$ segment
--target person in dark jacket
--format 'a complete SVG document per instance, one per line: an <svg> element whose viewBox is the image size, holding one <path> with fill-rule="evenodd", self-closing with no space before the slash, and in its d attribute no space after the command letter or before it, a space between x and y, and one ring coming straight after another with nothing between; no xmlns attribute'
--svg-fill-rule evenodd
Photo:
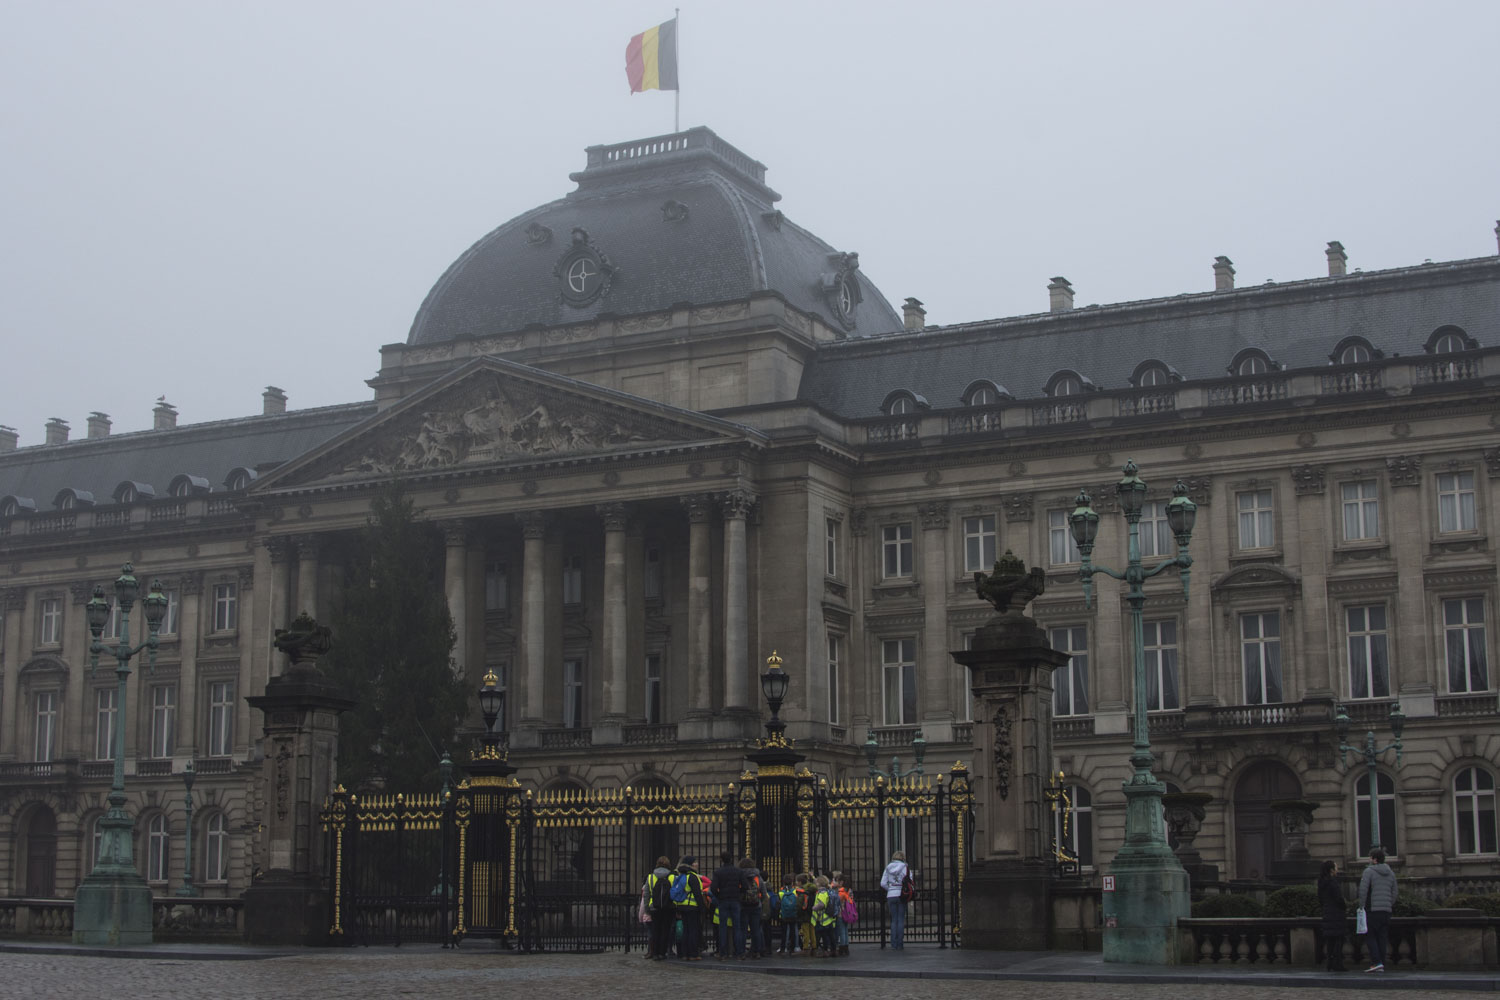
<svg viewBox="0 0 1500 1000"><path fill-rule="evenodd" d="M679 946L679 956L687 961L701 961L700 946L703 919L702 914L707 910L707 900L704 895L702 878L695 869L697 857L689 855L680 859L673 885L680 879L686 894L686 900L673 903L674 913L682 925L682 937Z"/></svg>
<svg viewBox="0 0 1500 1000"><path fill-rule="evenodd" d="M745 856L739 863L744 879L744 890L741 906L745 927L745 956L757 959L766 957L765 937L762 929L763 909L763 882L761 873L751 858Z"/></svg>
<svg viewBox="0 0 1500 1000"><path fill-rule="evenodd" d="M670 892L670 884L672 873L670 859L660 856L653 871L647 875L643 889L646 908L651 919L650 928L650 942L645 958L660 960L665 959L671 952L675 928L675 917Z"/></svg>
<svg viewBox="0 0 1500 1000"><path fill-rule="evenodd" d="M1398 896L1398 886L1394 871L1386 862L1386 854L1382 848L1376 847L1370 853L1371 864L1362 872L1359 890L1359 904L1366 910L1368 927L1366 946L1372 963L1366 972L1384 972L1384 962L1388 947L1388 925Z"/></svg>
<svg viewBox="0 0 1500 1000"><path fill-rule="evenodd" d="M718 956L721 961L733 956L738 959L745 958L745 931L741 904L744 896L745 882L743 869L734 863L734 856L728 852L721 852L721 866L712 874L712 890L719 918L719 933Z"/></svg>
<svg viewBox="0 0 1500 1000"><path fill-rule="evenodd" d="M1336 862L1330 860L1323 862L1317 884L1318 899L1321 907L1321 931L1326 949L1326 967L1328 971L1342 972L1347 970L1343 962L1343 944L1347 929L1347 913L1341 886L1337 878L1338 868Z"/></svg>

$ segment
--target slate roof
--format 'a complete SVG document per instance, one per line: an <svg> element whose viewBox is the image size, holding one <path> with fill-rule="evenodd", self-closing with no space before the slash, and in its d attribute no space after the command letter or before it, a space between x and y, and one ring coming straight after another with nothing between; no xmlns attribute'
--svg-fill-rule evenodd
<svg viewBox="0 0 1500 1000"><path fill-rule="evenodd" d="M227 475L236 468L263 469L295 458L374 413L377 405L372 401L180 426L173 429L123 433L103 438L74 440L60 445L35 445L0 454L0 497L11 495L33 499L38 511L52 509L55 496L65 488L90 491L99 505L112 504L115 487L125 480L151 485L158 497L167 495L169 483L181 473L206 478L216 492L223 490Z"/></svg>
<svg viewBox="0 0 1500 1000"><path fill-rule="evenodd" d="M764 167L703 128L655 140L589 149L589 168L571 176L580 186L570 195L522 214L493 230L462 255L434 285L415 317L407 342L412 345L590 320L603 313L627 315L663 310L679 303L705 304L746 299L751 293L773 289L801 311L832 317L832 307L819 289L820 276L831 271L832 246L788 220L773 208L780 196L763 184ZM570 247L573 228L582 228L616 269L609 292L584 307L563 303L555 267ZM856 308L854 336L900 330L903 322L874 284L860 273L862 303ZM668 222L662 208L669 199L687 207L686 219ZM547 242L532 242L526 230L539 225L552 231ZM621 152L648 151L635 158Z"/></svg>
<svg viewBox="0 0 1500 1000"><path fill-rule="evenodd" d="M890 392L903 388L925 397L935 410L962 406L961 395L976 379L992 379L1019 399L1042 397L1050 377L1060 369L1071 368L1103 389L1127 389L1138 364L1151 358L1166 363L1188 380L1224 378L1235 355L1247 348L1260 348L1285 369L1326 366L1337 344L1347 336L1361 336L1387 357L1421 355L1436 328L1454 324L1484 347L1500 346L1500 258L1487 258L1095 307L907 332L822 345L805 372L798 396L842 417L876 417Z"/></svg>

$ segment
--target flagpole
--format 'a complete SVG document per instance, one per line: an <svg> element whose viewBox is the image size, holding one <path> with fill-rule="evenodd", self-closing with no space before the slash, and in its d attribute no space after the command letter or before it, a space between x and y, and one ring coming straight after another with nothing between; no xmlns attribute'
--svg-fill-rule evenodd
<svg viewBox="0 0 1500 1000"><path fill-rule="evenodd" d="M680 32L680 8L674 8L674 17L676 29L673 33L674 51L673 55L678 75L677 88L674 92L674 133L680 132L680 103L681 75L680 60L678 56L680 48L678 36Z"/></svg>

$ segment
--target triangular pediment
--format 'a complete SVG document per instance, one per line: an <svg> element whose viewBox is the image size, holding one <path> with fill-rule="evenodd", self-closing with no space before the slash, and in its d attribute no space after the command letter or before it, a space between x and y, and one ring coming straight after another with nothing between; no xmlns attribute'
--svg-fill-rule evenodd
<svg viewBox="0 0 1500 1000"><path fill-rule="evenodd" d="M759 432L733 423L488 356L475 360L255 483L253 494L309 485L363 482L398 476L467 473L484 466L534 465L724 443L760 440Z"/></svg>

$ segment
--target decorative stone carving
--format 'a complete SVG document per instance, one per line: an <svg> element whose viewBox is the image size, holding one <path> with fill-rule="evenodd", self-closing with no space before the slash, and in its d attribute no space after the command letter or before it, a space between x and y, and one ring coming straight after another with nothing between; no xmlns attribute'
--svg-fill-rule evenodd
<svg viewBox="0 0 1500 1000"><path fill-rule="evenodd" d="M180 596L195 596L200 594L202 589L202 577L200 573L183 573L177 581L177 587Z"/></svg>
<svg viewBox="0 0 1500 1000"><path fill-rule="evenodd" d="M550 228L533 221L524 229L528 245L535 246L541 246L550 243L553 237L553 232Z"/></svg>
<svg viewBox="0 0 1500 1000"><path fill-rule="evenodd" d="M1312 448L1317 442L1317 437L1315 433L1311 431L1302 431L1298 436L1296 440L1299 448L1306 449Z"/></svg>
<svg viewBox="0 0 1500 1000"><path fill-rule="evenodd" d="M1398 455L1386 458L1386 463L1390 484L1393 488L1419 486L1421 482L1421 456Z"/></svg>
<svg viewBox="0 0 1500 1000"><path fill-rule="evenodd" d="M749 305L745 301L721 305L696 308L691 311L690 318L693 322L715 322L733 319L747 315L749 311Z"/></svg>
<svg viewBox="0 0 1500 1000"><path fill-rule="evenodd" d="M444 502L451 505L457 503L461 497L460 491L456 488L450 488L445 490L443 496Z"/></svg>
<svg viewBox="0 0 1500 1000"><path fill-rule="evenodd" d="M1032 567L1028 572L1023 562L1009 548L997 562L992 573L975 572L975 592L980 599L988 602L1002 615L1015 611L1023 611L1027 603L1044 593L1046 586L1046 573L1041 567Z"/></svg>
<svg viewBox="0 0 1500 1000"><path fill-rule="evenodd" d="M602 522L605 531L624 531L627 526L631 511L630 505L623 502L610 502L596 505L596 511Z"/></svg>
<svg viewBox="0 0 1500 1000"><path fill-rule="evenodd" d="M1186 459L1190 461L1197 461L1202 457L1204 450L1201 444L1196 442L1192 442L1185 446L1183 450L1183 454Z"/></svg>
<svg viewBox="0 0 1500 1000"><path fill-rule="evenodd" d="M92 595L92 585L85 581L75 581L67 584L72 597L72 603L76 606L85 605ZM106 594L110 591L106 585Z"/></svg>
<svg viewBox="0 0 1500 1000"><path fill-rule="evenodd" d="M1410 424L1404 421L1401 421L1394 424L1391 428L1391 435L1399 439L1403 439L1409 436L1411 432Z"/></svg>
<svg viewBox="0 0 1500 1000"><path fill-rule="evenodd" d="M25 590L17 586L0 591L0 611L6 612L23 610L25 606Z"/></svg>
<svg viewBox="0 0 1500 1000"><path fill-rule="evenodd" d="M264 538L262 543L269 553L273 564L285 563L291 556L291 542L289 536L269 536Z"/></svg>
<svg viewBox="0 0 1500 1000"><path fill-rule="evenodd" d="M444 537L445 545L451 547L462 547L467 544L469 537L469 527L467 522L462 520L448 520L440 523L440 529Z"/></svg>
<svg viewBox="0 0 1500 1000"><path fill-rule="evenodd" d="M924 473L924 482L929 486L937 486L942 480L942 476L940 470L932 469Z"/></svg>
<svg viewBox="0 0 1500 1000"><path fill-rule="evenodd" d="M679 223L686 222L690 214L688 206L673 199L668 199L661 206L663 221L669 223Z"/></svg>
<svg viewBox="0 0 1500 1000"><path fill-rule="evenodd" d="M672 314L669 310L647 314L627 317L618 321L618 329L624 333L636 333L658 329L663 329L671 325Z"/></svg>
<svg viewBox="0 0 1500 1000"><path fill-rule="evenodd" d="M238 569L238 583L240 591L249 591L253 589L254 579L254 571L252 566L243 566Z"/></svg>
<svg viewBox="0 0 1500 1000"><path fill-rule="evenodd" d="M774 210L762 213L761 217L766 223L768 227L775 231L780 231L784 221L784 213L780 210Z"/></svg>
<svg viewBox="0 0 1500 1000"><path fill-rule="evenodd" d="M1012 721L1008 706L1002 705L996 709L993 719L994 735L994 747L993 754L995 770L996 788L1001 800L1007 800L1010 792L1010 779L1013 763Z"/></svg>
<svg viewBox="0 0 1500 1000"><path fill-rule="evenodd" d="M538 492L539 486L536 480L532 479L528 479L523 482L521 488L523 494L527 496L533 496Z"/></svg>
<svg viewBox="0 0 1500 1000"><path fill-rule="evenodd" d="M1184 481L1188 489L1188 497L1201 508L1210 504L1212 497L1212 481L1210 476L1188 478Z"/></svg>
<svg viewBox="0 0 1500 1000"><path fill-rule="evenodd" d="M554 276L559 280L559 293L561 301L568 305L579 306L587 305L608 294L615 269L609 258L599 250L586 230L575 226L571 233L571 246L554 267Z"/></svg>
<svg viewBox="0 0 1500 1000"><path fill-rule="evenodd" d="M1500 479L1500 447L1493 447L1484 450L1483 457L1486 467L1488 477L1492 479Z"/></svg>
<svg viewBox="0 0 1500 1000"><path fill-rule="evenodd" d="M748 517L758 498L753 494L744 490L731 490L720 493L716 496L723 517L727 519Z"/></svg>
<svg viewBox="0 0 1500 1000"><path fill-rule="evenodd" d="M1321 465L1304 464L1292 467L1291 474L1294 485L1295 493L1299 495L1322 494L1325 490L1325 483L1326 467Z"/></svg>
<svg viewBox="0 0 1500 1000"><path fill-rule="evenodd" d="M1111 467L1115 464L1113 454L1106 452L1095 453L1093 461L1096 467L1103 469Z"/></svg>
<svg viewBox="0 0 1500 1000"><path fill-rule="evenodd" d="M611 469L605 472L601 479L604 485L612 487L618 485L621 479L619 471Z"/></svg>
<svg viewBox="0 0 1500 1000"><path fill-rule="evenodd" d="M1013 493L1007 495L1002 502L1007 523L1029 522L1034 519L1034 495L1030 493Z"/></svg>
<svg viewBox="0 0 1500 1000"><path fill-rule="evenodd" d="M864 508L859 508L851 511L850 517L851 533L856 537L863 537L867 534L868 528L867 524L868 510Z"/></svg>
<svg viewBox="0 0 1500 1000"><path fill-rule="evenodd" d="M699 461L693 461L687 466L686 471L687 475L691 478L701 478L705 471L703 463Z"/></svg>
<svg viewBox="0 0 1500 1000"><path fill-rule="evenodd" d="M918 506L918 512L925 530L933 530L946 529L949 525L949 504L944 501L921 502Z"/></svg>
<svg viewBox="0 0 1500 1000"><path fill-rule="evenodd" d="M1017 477L1025 475L1027 471L1027 466L1025 462L1017 460L1011 462L1007 467L1008 474L1013 477Z"/></svg>
<svg viewBox="0 0 1500 1000"><path fill-rule="evenodd" d="M712 511L710 497L706 494L694 494L680 497L679 501L686 512L690 523L705 523L710 519Z"/></svg>
<svg viewBox="0 0 1500 1000"><path fill-rule="evenodd" d="M540 511L528 511L517 515L517 519L521 526L524 539L544 539L548 522L547 514Z"/></svg>

